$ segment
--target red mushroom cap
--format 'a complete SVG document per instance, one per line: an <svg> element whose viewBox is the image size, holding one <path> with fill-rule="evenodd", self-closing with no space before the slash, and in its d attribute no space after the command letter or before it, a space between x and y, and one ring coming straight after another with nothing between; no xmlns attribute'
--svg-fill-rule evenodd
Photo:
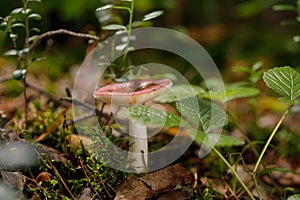
<svg viewBox="0 0 300 200"><path fill-rule="evenodd" d="M142 104L157 96L172 86L172 81L168 79L136 79L125 82L119 83L114 83L103 87L99 89L94 92L94 98L106 103L110 104L123 105Z"/></svg>

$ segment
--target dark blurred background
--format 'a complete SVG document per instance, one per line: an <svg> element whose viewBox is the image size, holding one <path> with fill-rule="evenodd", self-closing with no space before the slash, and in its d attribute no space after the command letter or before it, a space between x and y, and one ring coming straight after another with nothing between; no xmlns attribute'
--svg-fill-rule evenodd
<svg viewBox="0 0 300 200"><path fill-rule="evenodd" d="M284 1L272 0L159 0L136 0L135 19L153 10L164 10L165 14L159 18L154 20L152 25L169 28L182 31L198 41L210 54L220 69L225 70L230 69L235 66L249 66L260 60L264 62L266 67L271 67L285 65L290 65L294 67L298 67L300 62L300 45L294 42L292 38L295 35L300 33L300 26L294 25L294 23L287 23L283 26L282 20L294 20L296 13L290 12L276 12L271 7L276 4L296 4L295 0L286 0ZM87 33L91 31L101 36L101 24L98 20L95 10L99 7L112 2L111 0L43 0L42 3L35 3L33 9L42 15L42 20L35 25L41 27L41 32L63 28L75 31ZM65 65L70 65L73 63L79 63L83 61L87 47L87 41L67 36L56 36L50 40L43 41L38 50L52 52L52 54L58 54L55 59L62 59L61 63ZM9 1L5 0L0 2L0 15L3 17L7 15L15 8L21 6L21 1L17 0ZM1 52L3 52L11 47L11 43L4 32L0 32ZM129 18L125 13L119 12L120 15L124 22Z"/></svg>

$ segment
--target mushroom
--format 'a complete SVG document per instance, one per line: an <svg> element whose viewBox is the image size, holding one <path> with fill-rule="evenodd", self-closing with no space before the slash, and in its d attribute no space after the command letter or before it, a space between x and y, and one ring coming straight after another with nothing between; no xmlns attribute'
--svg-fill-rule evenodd
<svg viewBox="0 0 300 200"><path fill-rule="evenodd" d="M126 82L118 83L114 83L100 88L94 92L94 98L103 102L106 103L119 106L126 106L141 105L157 96L172 86L172 81L168 79L135 79ZM148 150L147 131L147 127L143 125L137 123L129 119L129 133L130 137L129 139L130 145L129 149L128 160L132 161L131 165L137 173L145 172L148 168Z"/></svg>

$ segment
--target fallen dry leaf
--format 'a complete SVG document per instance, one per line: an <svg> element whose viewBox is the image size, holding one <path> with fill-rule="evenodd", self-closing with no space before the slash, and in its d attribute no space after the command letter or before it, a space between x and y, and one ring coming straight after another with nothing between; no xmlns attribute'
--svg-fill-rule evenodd
<svg viewBox="0 0 300 200"><path fill-rule="evenodd" d="M132 177L128 177L123 183L120 187L116 195L115 200L133 200L131 199L140 200L144 200L153 198L160 199L173 199L180 200L189 199L192 197L193 189L192 187L193 181L192 177L188 174L187 170L179 164L177 164L158 171L150 173L144 176L138 178Z"/></svg>

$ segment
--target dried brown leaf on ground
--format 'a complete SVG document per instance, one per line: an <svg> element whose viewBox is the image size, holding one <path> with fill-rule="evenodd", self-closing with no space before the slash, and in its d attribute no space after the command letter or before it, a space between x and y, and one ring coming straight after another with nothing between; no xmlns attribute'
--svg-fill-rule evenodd
<svg viewBox="0 0 300 200"><path fill-rule="evenodd" d="M192 183L193 185L193 178L188 174L188 170L178 164L154 172L150 173L144 176L137 178L131 176L126 179L120 187L116 195L115 200L129 200L133 199L140 200L144 200L152 198L161 199L178 199L176 200L185 199L191 199L193 192Z"/></svg>

